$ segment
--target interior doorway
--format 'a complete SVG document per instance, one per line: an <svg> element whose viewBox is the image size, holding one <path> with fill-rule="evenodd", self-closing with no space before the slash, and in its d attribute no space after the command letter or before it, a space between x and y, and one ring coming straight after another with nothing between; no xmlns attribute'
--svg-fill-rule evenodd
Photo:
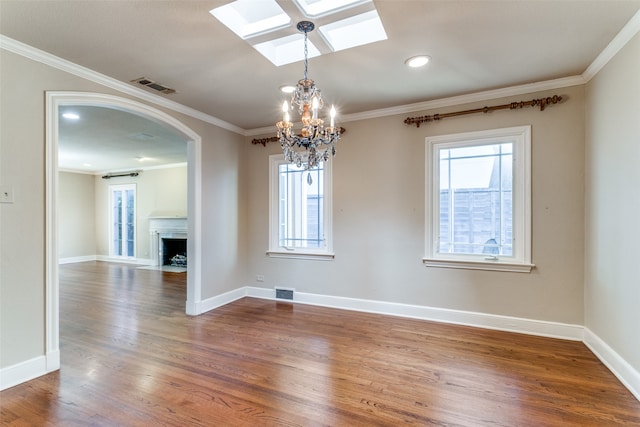
<svg viewBox="0 0 640 427"><path fill-rule="evenodd" d="M68 106L90 106L108 108L135 115L158 123L183 136L187 144L187 236L189 259L187 270L187 293L185 308L187 314L196 314L195 308L201 299L200 264L201 259L199 238L201 225L200 199L201 179L201 137L185 125L168 114L142 103L125 98L109 95L94 93L64 92L47 92L46 113L47 130L46 135L46 319L46 349L47 371L58 369L60 365L59 344L59 290L58 267L59 259L58 246L59 242L58 229L59 214L58 197L58 178L59 168L58 163L59 133L60 125L59 120L60 110Z"/></svg>

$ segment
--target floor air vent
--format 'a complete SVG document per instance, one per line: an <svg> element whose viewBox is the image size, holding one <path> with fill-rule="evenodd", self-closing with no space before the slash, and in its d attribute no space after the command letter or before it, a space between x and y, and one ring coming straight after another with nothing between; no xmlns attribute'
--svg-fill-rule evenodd
<svg viewBox="0 0 640 427"><path fill-rule="evenodd" d="M133 83L137 83L144 86L148 87L165 94L171 94L176 92L175 90L164 86L157 83L144 77L136 79L130 81Z"/></svg>
<svg viewBox="0 0 640 427"><path fill-rule="evenodd" d="M294 291L293 289L279 288L275 288L276 294L276 299L293 300L293 295Z"/></svg>

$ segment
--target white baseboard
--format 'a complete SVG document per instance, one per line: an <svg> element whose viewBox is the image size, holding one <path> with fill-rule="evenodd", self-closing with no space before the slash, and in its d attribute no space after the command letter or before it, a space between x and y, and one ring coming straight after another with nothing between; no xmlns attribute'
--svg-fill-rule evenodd
<svg viewBox="0 0 640 427"><path fill-rule="evenodd" d="M52 372L60 369L60 350L58 349L56 350L47 352L45 358L46 356L46 372Z"/></svg>
<svg viewBox="0 0 640 427"><path fill-rule="evenodd" d="M155 261L151 259L137 258L125 258L113 257L102 255L96 255L96 260L99 261L118 263L130 264L139 265L153 265Z"/></svg>
<svg viewBox="0 0 640 427"><path fill-rule="evenodd" d="M94 255L86 255L88 256L84 256L70 257L60 258L58 262L60 264L66 264L84 262L92 261L96 261L98 256Z"/></svg>
<svg viewBox="0 0 640 427"><path fill-rule="evenodd" d="M306 293L294 292L293 302L328 307L396 316L490 329L578 341L583 341L583 326L568 324L489 314L431 307L362 299L340 297ZM253 287L246 287L246 296L267 299L275 299L275 290Z"/></svg>
<svg viewBox="0 0 640 427"><path fill-rule="evenodd" d="M243 297L247 296L247 288L243 287L201 301L189 303L187 309L191 308L192 313L186 312L189 314L198 315L230 303Z"/></svg>
<svg viewBox="0 0 640 427"><path fill-rule="evenodd" d="M4 390L54 371L59 369L60 365L59 351L55 354L51 354L47 356L39 356L11 366L0 369L0 390Z"/></svg>
<svg viewBox="0 0 640 427"><path fill-rule="evenodd" d="M585 326L584 331L584 343L598 358L622 383L640 402L640 372L633 367L605 342Z"/></svg>
<svg viewBox="0 0 640 427"><path fill-rule="evenodd" d="M113 257L102 255L88 255L84 256L70 257L60 258L58 262L60 264L66 264L83 262L94 261L98 261L120 263L132 264L139 265L154 265L154 260L150 259L138 258L123 258Z"/></svg>

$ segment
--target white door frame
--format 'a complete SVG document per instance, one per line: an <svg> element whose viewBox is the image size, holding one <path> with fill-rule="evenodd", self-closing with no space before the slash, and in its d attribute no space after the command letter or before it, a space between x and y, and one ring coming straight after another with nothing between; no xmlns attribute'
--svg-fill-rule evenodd
<svg viewBox="0 0 640 427"><path fill-rule="evenodd" d="M186 313L190 315L200 314L196 311L201 301L201 274L202 246L201 241L202 211L201 195L202 189L201 151L202 140L200 136L184 124L168 114L151 106L126 98L100 93L47 91L46 96L46 169L45 173L46 183L45 241L46 309L45 317L46 327L46 371L50 372L60 368L59 332L58 224L58 211L57 207L58 193L58 111L61 106L94 106L112 108L136 114L164 124L183 134L188 141L187 146L188 164L187 168L188 198L188 241L189 262L187 268L187 288Z"/></svg>

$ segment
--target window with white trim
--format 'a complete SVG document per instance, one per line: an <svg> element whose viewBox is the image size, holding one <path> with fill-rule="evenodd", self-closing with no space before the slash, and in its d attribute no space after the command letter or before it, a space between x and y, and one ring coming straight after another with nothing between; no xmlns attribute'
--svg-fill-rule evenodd
<svg viewBox="0 0 640 427"><path fill-rule="evenodd" d="M118 185L109 185L109 209L110 226L109 230L110 240L110 256L115 257L131 258L135 257L136 235L136 184L120 184Z"/></svg>
<svg viewBox="0 0 640 427"><path fill-rule="evenodd" d="M331 232L331 162L321 162L318 166L308 170L285 161L283 155L271 155L270 160L270 222L269 255L275 257L333 259Z"/></svg>
<svg viewBox="0 0 640 427"><path fill-rule="evenodd" d="M531 262L531 126L515 127L426 138L426 198L425 214L426 246L424 264L427 266L529 272L533 266Z"/></svg>

